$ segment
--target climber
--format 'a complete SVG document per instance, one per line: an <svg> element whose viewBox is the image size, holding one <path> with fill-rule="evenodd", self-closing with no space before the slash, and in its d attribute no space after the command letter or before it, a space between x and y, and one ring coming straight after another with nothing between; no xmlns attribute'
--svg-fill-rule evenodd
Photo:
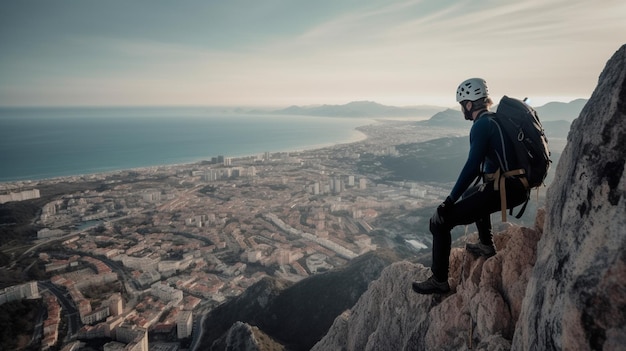
<svg viewBox="0 0 626 351"><path fill-rule="evenodd" d="M486 82L479 78L471 78L461 83L457 88L456 99L460 104L465 119L473 121L470 133L470 151L465 164L450 194L436 210L430 221L430 230L433 237L431 276L426 281L412 283L413 291L422 294L445 293L451 291L448 282L449 258L451 247L451 231L455 226L475 223L478 231L479 242L475 244L470 243L466 244L466 250L477 256L491 257L497 253L492 238L492 230L490 214L501 210L501 201L496 178L500 178L499 171L502 160L509 162L516 162L511 141L504 137L497 124L489 117L494 113L489 111L494 101L489 97ZM504 179L506 191L506 207L511 208L524 203L528 197L527 183L523 177L513 176ZM471 184L482 175L483 184ZM516 167L509 165L509 169Z"/></svg>

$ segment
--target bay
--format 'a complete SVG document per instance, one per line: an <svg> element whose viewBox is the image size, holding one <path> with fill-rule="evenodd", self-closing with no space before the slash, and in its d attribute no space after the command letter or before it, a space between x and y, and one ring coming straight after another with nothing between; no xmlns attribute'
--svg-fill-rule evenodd
<svg viewBox="0 0 626 351"><path fill-rule="evenodd" d="M35 180L65 176L89 174L151 166L190 163L210 159L219 155L227 157L238 157L255 155L267 152L279 152L312 149L364 139L364 135L354 128L373 123L371 119L274 115L267 113L247 113L199 107L187 108L148 108L0 108L0 182L23 180Z"/></svg>

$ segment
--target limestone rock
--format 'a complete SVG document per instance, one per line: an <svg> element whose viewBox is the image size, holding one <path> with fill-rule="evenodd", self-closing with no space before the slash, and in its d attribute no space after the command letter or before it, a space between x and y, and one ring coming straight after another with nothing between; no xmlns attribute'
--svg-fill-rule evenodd
<svg viewBox="0 0 626 351"><path fill-rule="evenodd" d="M542 234L540 230L513 226L494 237L498 251L497 255L488 259L475 257L459 248L453 249L451 255L451 285L455 292L447 296L427 296L415 294L411 288L411 281L427 279L431 271L424 266L403 261L393 264L385 269L378 280L374 281L354 307L337 318L327 335L311 350L456 350L468 348L490 350L510 350L516 320L519 315L526 284L534 264L536 244ZM470 240L478 240L474 233Z"/></svg>
<svg viewBox="0 0 626 351"><path fill-rule="evenodd" d="M217 340L213 346L212 349L244 351L284 351L284 347L259 330L258 328L242 322L236 322L228 331L223 338Z"/></svg>
<svg viewBox="0 0 626 351"><path fill-rule="evenodd" d="M626 44L609 60L599 79L599 84L578 118L573 122L566 146L557 167L555 179L548 190L546 200L547 214L544 234L539 244L537 263L530 279L513 345L514 350L540 349L612 350L622 349L626 343L626 177L624 170L626 157Z"/></svg>

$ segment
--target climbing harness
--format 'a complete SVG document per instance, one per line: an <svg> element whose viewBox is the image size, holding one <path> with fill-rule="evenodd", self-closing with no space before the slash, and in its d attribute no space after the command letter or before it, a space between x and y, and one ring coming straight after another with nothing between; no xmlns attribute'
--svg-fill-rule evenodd
<svg viewBox="0 0 626 351"><path fill-rule="evenodd" d="M501 208L502 223L507 221L506 214L507 206L506 195L506 191L505 184L506 178L510 178L517 177L527 190L529 189L529 184L526 178L524 169L517 169L501 173L500 168L494 173L484 174L484 179L487 181L494 181L494 190L500 192ZM516 218L520 218L524 211L528 203L528 198L520 210ZM511 213L512 215L512 208Z"/></svg>

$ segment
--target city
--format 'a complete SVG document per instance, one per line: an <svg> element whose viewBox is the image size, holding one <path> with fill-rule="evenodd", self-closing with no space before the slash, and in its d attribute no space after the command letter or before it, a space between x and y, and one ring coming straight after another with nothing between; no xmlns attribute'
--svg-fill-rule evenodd
<svg viewBox="0 0 626 351"><path fill-rule="evenodd" d="M202 314L240 293L267 275L295 281L345 265L350 260L368 251L402 245L417 251L428 247L430 238L416 236L409 227L392 235L378 229L382 217L401 217L414 210L435 206L448 194L449 184L381 181L385 174L363 174L362 155L393 156L397 154L396 146L443 137L465 135L466 131L432 127L424 128L407 121L385 120L358 129L368 136L363 141L310 151L271 153L239 158L219 156L196 164L165 166L43 181L2 184L6 199L39 197L38 187L45 183L90 181L100 184L97 188L65 194L45 204L33 224L39 229L32 245L14 258L14 262L31 262L27 269L42 269L45 279L5 288L0 295L0 303L22 298L43 299L47 312L40 315L41 349L75 350L86 345L95 349L105 344L106 349L159 350L192 349L199 332ZM397 235L405 239L398 243Z"/></svg>

